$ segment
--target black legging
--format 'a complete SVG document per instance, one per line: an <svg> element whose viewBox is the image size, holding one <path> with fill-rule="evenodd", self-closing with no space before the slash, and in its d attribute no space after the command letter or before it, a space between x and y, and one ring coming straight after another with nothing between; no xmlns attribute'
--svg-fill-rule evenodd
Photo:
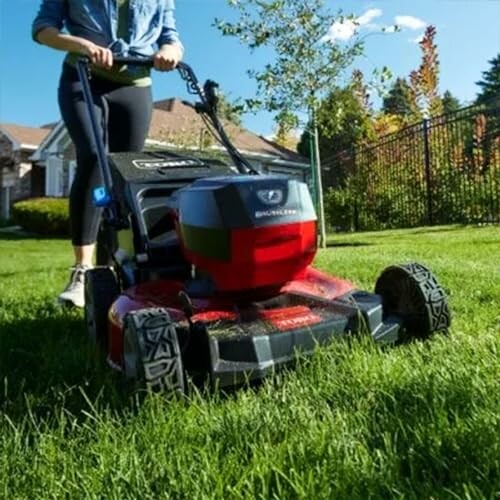
<svg viewBox="0 0 500 500"><path fill-rule="evenodd" d="M101 175L96 162L96 151L90 122L85 105L81 86L76 69L64 63L59 88L59 104L63 120L76 149L77 167L70 193L71 240L74 246L92 245L96 240L102 211L93 205L92 196L93 189L101 183ZM150 123L152 111L152 96L151 87L124 86L92 75L90 83L94 101L94 111L101 129L106 147L109 152L138 152L143 149Z"/></svg>

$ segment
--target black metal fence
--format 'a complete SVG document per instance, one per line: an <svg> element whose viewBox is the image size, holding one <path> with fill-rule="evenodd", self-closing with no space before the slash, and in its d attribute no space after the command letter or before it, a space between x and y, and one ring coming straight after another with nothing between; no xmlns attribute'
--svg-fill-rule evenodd
<svg viewBox="0 0 500 500"><path fill-rule="evenodd" d="M323 179L326 217L330 226L346 230L362 230L456 223L500 222L500 100L487 106L473 106L451 113L425 120L382 138L375 145L344 152L323 162Z"/></svg>

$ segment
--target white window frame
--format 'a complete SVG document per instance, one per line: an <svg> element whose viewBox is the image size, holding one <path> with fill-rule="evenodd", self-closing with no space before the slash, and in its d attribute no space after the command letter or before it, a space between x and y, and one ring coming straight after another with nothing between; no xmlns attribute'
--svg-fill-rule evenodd
<svg viewBox="0 0 500 500"><path fill-rule="evenodd" d="M45 191L46 196L63 197L63 159L55 156L52 156L47 159L46 166Z"/></svg>
<svg viewBox="0 0 500 500"><path fill-rule="evenodd" d="M76 160L70 160L68 163L68 185L67 183L68 193L69 193L71 189L72 183L73 183L76 171L77 164Z"/></svg>

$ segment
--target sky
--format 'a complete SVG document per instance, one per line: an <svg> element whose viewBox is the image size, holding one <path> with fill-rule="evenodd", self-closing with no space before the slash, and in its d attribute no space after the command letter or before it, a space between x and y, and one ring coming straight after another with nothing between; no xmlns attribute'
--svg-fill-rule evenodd
<svg viewBox="0 0 500 500"><path fill-rule="evenodd" d="M325 0L334 11L340 8L347 14L352 13L359 19L356 24L334 25L325 36L337 43L345 43L358 29L361 36L367 35L365 55L356 61L355 66L369 76L374 68L389 67L395 76L406 76L419 65L421 52L417 43L427 24L437 27L437 42L440 64L440 91L449 90L464 103L472 101L479 89L475 84L488 67L488 63L500 50L500 0L383 0L375 1L353 0ZM56 95L61 63L64 54L33 43L29 29L39 7L40 0L0 0L0 121L30 126L39 126L59 119ZM222 91L232 99L255 97L256 85L247 74L247 70L262 68L271 56L268 50L251 52L235 39L222 36L213 25L215 18L234 19L234 10L229 7L227 0L176 0L177 25L186 49L185 59L195 70L200 80L208 78L218 81ZM156 100L172 97L189 98L177 73L155 74L153 81L153 92ZM275 129L272 114L262 112L244 116L244 126L257 133L270 137ZM400 32L380 34L380 28L399 24Z"/></svg>

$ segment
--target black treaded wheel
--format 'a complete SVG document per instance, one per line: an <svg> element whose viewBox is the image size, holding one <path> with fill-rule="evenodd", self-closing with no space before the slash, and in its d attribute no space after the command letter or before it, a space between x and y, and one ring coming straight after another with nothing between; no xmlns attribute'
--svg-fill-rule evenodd
<svg viewBox="0 0 500 500"><path fill-rule="evenodd" d="M429 269L418 263L411 263L391 266L383 270L376 283L375 292L382 297L384 317L395 315L403 319L403 340L408 340L412 338L426 338L435 332L446 332L450 325L451 317L446 294L434 275Z"/></svg>
<svg viewBox="0 0 500 500"><path fill-rule="evenodd" d="M175 325L171 320L167 310L160 308L149 308L131 312L126 315L124 322L123 356L124 362L124 375L132 382L136 389L162 393L168 397L178 397L186 394L186 385L184 369L178 337Z"/></svg>
<svg viewBox="0 0 500 500"><path fill-rule="evenodd" d="M85 320L89 336L93 342L106 349L108 337L108 313L111 306L120 293L120 287L114 271L108 267L96 267L85 272Z"/></svg>
<svg viewBox="0 0 500 500"><path fill-rule="evenodd" d="M114 254L118 247L117 236L116 229L106 222L102 221L99 228L96 245L96 265L101 266L112 267L114 264Z"/></svg>

